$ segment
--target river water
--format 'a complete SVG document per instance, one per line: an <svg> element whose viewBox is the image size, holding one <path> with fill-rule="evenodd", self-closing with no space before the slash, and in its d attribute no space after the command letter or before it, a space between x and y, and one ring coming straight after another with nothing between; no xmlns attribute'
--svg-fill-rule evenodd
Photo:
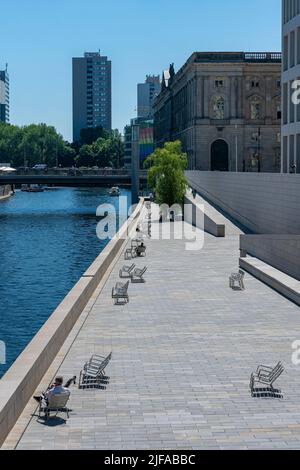
<svg viewBox="0 0 300 470"><path fill-rule="evenodd" d="M6 201L0 202L0 341L6 344L6 364L1 364L1 353L0 357L0 378L4 374L48 318L57 306L109 241L100 241L96 234L96 227L99 220L96 216L96 209L100 204L107 203L114 205L118 211L118 198L111 198L106 188L86 189L60 188L42 193L26 193L18 191L15 196ZM122 190L122 195L126 195L130 204L131 196L129 191Z"/></svg>

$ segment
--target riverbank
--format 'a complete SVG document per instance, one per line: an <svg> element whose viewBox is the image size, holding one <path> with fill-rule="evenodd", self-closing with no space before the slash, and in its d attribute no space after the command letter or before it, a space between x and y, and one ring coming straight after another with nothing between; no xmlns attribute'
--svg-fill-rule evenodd
<svg viewBox="0 0 300 470"><path fill-rule="evenodd" d="M109 243L57 308L41 329L0 381L0 446L3 441L15 423L54 359L88 303L97 287L110 268L128 238L129 231L135 227L143 205L142 200L134 212L120 229L118 233Z"/></svg>

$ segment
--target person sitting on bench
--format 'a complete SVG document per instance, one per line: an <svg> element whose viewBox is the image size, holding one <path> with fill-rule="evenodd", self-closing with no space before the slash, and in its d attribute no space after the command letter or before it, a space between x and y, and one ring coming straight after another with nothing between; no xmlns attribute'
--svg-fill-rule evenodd
<svg viewBox="0 0 300 470"><path fill-rule="evenodd" d="M72 383L76 383L76 376L75 376L71 379L63 386L63 377L59 376L55 379L54 383L49 386L46 392L41 392L43 393L39 396L35 396L33 397L36 401L40 403L43 399L47 402L52 395L60 394L64 394L65 393L70 394L69 388Z"/></svg>
<svg viewBox="0 0 300 470"><path fill-rule="evenodd" d="M145 254L146 248L146 247L143 242L138 246L136 248L136 252L137 256L141 256L144 252Z"/></svg>

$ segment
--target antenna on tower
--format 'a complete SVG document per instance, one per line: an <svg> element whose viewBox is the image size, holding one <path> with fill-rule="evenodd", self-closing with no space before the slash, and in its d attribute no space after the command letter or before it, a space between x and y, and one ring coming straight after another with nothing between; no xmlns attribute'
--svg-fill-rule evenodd
<svg viewBox="0 0 300 470"><path fill-rule="evenodd" d="M6 61L6 73L8 70L8 63Z"/></svg>

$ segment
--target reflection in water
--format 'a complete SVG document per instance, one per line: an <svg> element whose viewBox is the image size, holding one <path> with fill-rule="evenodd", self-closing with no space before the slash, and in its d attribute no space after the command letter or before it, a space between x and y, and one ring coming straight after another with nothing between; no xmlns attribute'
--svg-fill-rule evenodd
<svg viewBox="0 0 300 470"><path fill-rule="evenodd" d="M106 189L80 189L62 188L55 191L46 191L42 193L25 193L19 192L12 198L0 203L0 339L6 343L7 365L0 365L0 378L18 356L94 259L103 249L108 242L97 239L96 227L99 220L96 216L96 209L100 204L109 203L118 208L118 198L110 198ZM129 191L123 190L121 194L130 197Z"/></svg>

